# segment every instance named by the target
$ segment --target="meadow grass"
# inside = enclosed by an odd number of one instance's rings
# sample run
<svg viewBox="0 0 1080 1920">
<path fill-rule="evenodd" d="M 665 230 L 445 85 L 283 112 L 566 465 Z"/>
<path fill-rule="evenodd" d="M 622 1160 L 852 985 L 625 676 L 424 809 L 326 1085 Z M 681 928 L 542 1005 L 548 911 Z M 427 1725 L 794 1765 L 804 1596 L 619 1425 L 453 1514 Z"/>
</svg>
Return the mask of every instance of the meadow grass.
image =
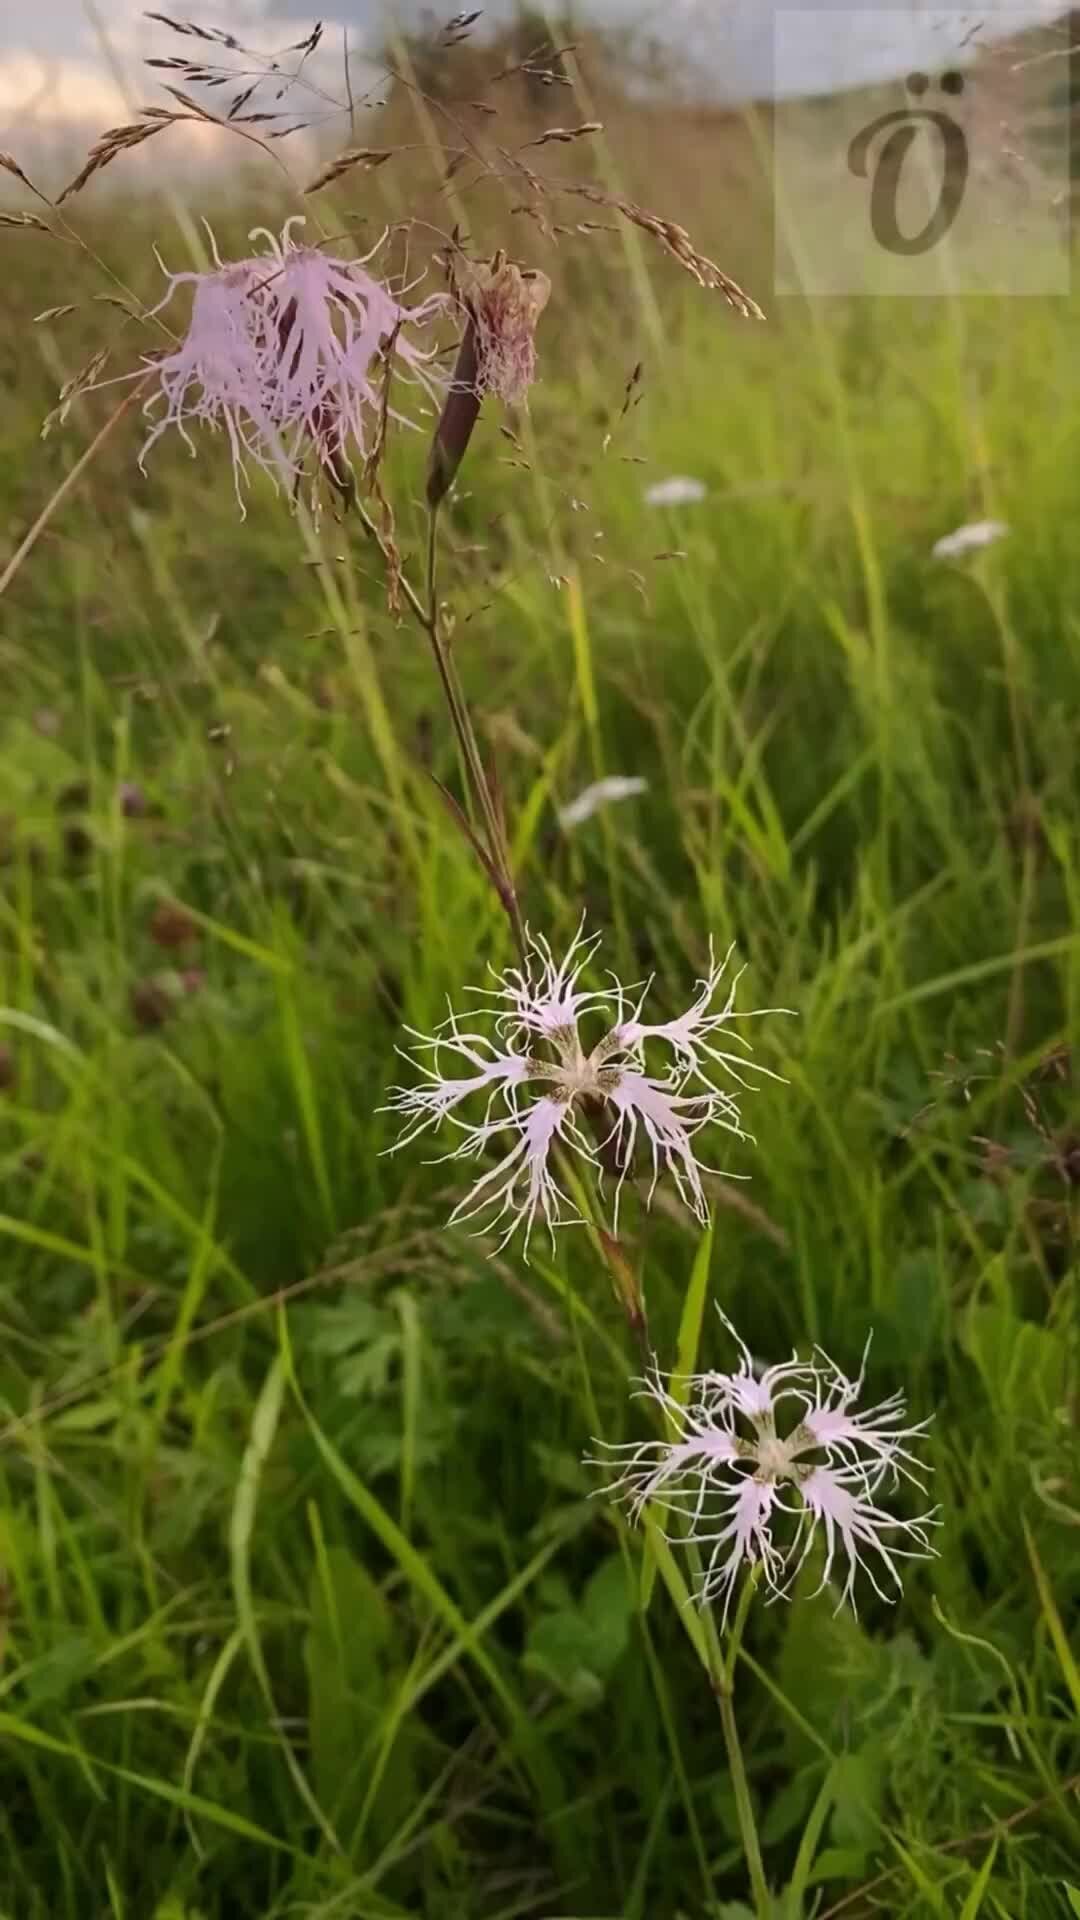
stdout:
<svg viewBox="0 0 1080 1920">
<path fill-rule="evenodd" d="M 424 1030 L 511 951 L 500 911 L 432 784 L 459 776 L 423 637 L 387 611 L 379 565 L 353 524 L 311 526 L 259 492 L 241 522 L 220 449 L 156 450 L 146 480 L 136 473 L 137 424 L 122 422 L 38 543 L 1 602 L 0 1144 L 2 1155 L 0 1910 L 7 1920 L 556 1915 L 575 1920 L 747 1915 L 747 1885 L 716 1703 L 652 1549 L 600 1500 L 582 1452 L 643 1430 L 627 1389 L 642 1357 L 584 1232 L 500 1253 L 444 1224 L 461 1182 L 419 1144 L 390 1159 L 385 1098 L 405 1024 Z M 726 1145 L 708 1234 L 661 1191 L 650 1215 L 630 1198 L 623 1225 L 658 1355 L 722 1359 L 715 1299 L 765 1360 L 818 1340 L 851 1372 L 873 1327 L 868 1383 L 930 1416 L 940 1557 L 910 1570 L 902 1603 L 835 1615 L 828 1595 L 752 1609 L 737 1670 L 737 1710 L 776 1914 L 1053 1917 L 1080 1908 L 1076 1254 L 1080 689 L 1080 453 L 1070 301 L 783 303 L 753 327 L 651 268 L 658 308 L 583 286 L 543 321 L 541 382 L 517 449 L 483 421 L 448 520 L 442 574 L 458 666 L 504 788 L 526 915 L 558 945 L 587 910 L 607 963 L 678 1011 L 713 939 L 746 963 L 744 1004 L 794 1009 L 753 1027 L 768 1079 L 745 1109 L 757 1143 Z M 119 321 L 100 308 L 33 328 L 29 316 L 69 295 L 71 261 L 23 234 L 0 347 L 8 455 L 0 485 L 10 548 L 103 419 L 108 395 L 82 401 L 42 446 L 37 431 L 59 385 Z M 602 773 L 642 775 L 648 790 L 564 833 L 556 809 Z M 420 436 L 390 469 L 405 555 L 422 547 Z M 1009 537 L 956 567 L 930 559 L 938 535 L 993 514 Z M 112 264 L 148 291 L 139 209 L 100 236 Z M 700 477 L 706 501 L 674 512 L 647 507 L 642 488 L 671 472 Z"/>
</svg>

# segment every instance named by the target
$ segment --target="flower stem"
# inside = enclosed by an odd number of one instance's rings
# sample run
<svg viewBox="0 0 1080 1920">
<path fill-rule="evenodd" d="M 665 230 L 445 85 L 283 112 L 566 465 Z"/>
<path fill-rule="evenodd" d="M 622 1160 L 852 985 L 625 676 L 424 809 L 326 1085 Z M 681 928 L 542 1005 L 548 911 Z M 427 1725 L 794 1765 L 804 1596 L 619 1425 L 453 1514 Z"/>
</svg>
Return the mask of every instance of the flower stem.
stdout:
<svg viewBox="0 0 1080 1920">
<path fill-rule="evenodd" d="M 504 830 L 451 651 L 441 626 L 437 598 L 437 506 L 430 510 L 427 549 L 427 591 L 425 603 L 406 577 L 401 579 L 401 589 L 415 618 L 427 636 L 464 763 L 466 782 L 483 823 L 486 861 L 503 909 L 507 915 L 519 955 L 524 961 L 526 950 L 525 928 L 514 883 Z M 375 523 L 359 501 L 355 506 L 366 534 L 386 556 L 386 545 Z"/>
<path fill-rule="evenodd" d="M 428 602 L 424 626 L 430 641 L 475 800 L 484 823 L 488 851 L 499 896 L 508 917 L 521 958 L 525 959 L 526 947 L 525 931 L 513 878 L 503 824 L 484 764 L 452 653 L 441 628 L 437 595 L 437 551 L 438 505 L 429 509 L 427 564 Z"/>
<path fill-rule="evenodd" d="M 750 1608 L 757 1586 L 759 1569 L 754 1565 L 741 1590 L 725 1656 L 713 1616 L 706 1612 L 703 1619 L 710 1682 L 717 1701 L 728 1760 L 740 1833 L 757 1920 L 772 1920 L 773 1904 L 767 1883 L 734 1706 L 734 1679 L 736 1664 Z M 702 1573 L 699 1551 L 694 1546 L 691 1551 L 699 1583 Z"/>
<path fill-rule="evenodd" d="M 727 1685 L 716 1688 L 721 1723 L 727 1752 L 743 1849 L 749 1873 L 754 1907 L 759 1920 L 771 1920 L 772 1904 L 764 1869 L 734 1708 L 733 1695 Z"/>
</svg>

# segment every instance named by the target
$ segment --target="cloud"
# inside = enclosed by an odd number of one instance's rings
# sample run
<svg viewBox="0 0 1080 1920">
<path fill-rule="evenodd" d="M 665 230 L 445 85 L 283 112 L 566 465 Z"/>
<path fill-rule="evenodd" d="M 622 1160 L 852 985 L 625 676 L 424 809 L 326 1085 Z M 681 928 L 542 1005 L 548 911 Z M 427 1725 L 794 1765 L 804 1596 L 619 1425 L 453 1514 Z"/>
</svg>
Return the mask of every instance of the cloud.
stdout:
<svg viewBox="0 0 1080 1920">
<path fill-rule="evenodd" d="M 0 135 L 15 143 L 21 126 L 104 123 L 118 111 L 155 97 L 143 59 L 199 45 L 145 19 L 144 0 L 0 0 Z M 850 0 L 819 0 L 811 7 L 789 5 L 784 30 L 798 92 L 818 93 L 907 70 L 908 65 L 969 58 L 976 44 L 1063 15 L 1059 0 L 991 0 L 979 9 L 915 4 L 901 17 L 896 0 L 866 0 L 856 9 Z M 619 22 L 653 36 L 694 67 L 718 99 L 737 102 L 770 94 L 774 78 L 774 15 L 780 0 L 577 0 L 580 16 L 603 25 Z M 180 13 L 213 22 L 217 12 L 229 30 L 267 45 L 300 37 L 316 16 L 310 0 L 185 0 Z M 331 0 L 324 18 L 327 44 L 339 55 L 341 29 L 348 26 L 355 52 L 373 49 L 391 17 L 415 24 L 428 10 L 448 17 L 456 0 L 396 0 Z M 478 32 L 513 15 L 513 0 L 488 0 Z M 853 14 L 863 23 L 860 34 L 849 29 Z M 898 40 L 896 22 L 903 17 L 906 28 Z M 827 30 L 835 13 L 836 32 Z"/>
<path fill-rule="evenodd" d="M 67 57 L 47 57 L 27 51 L 0 58 L 0 129 L 4 145 L 17 145 L 19 133 L 34 127 L 89 122 L 106 124 L 124 112 L 124 96 L 113 77 L 90 61 Z"/>
</svg>

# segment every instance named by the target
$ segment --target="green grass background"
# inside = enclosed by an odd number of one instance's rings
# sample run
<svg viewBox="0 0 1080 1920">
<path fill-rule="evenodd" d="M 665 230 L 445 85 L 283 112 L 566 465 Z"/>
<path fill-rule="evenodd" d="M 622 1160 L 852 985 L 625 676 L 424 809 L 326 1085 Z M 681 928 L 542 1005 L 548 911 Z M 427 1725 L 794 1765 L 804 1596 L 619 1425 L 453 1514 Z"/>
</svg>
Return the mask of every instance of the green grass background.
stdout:
<svg viewBox="0 0 1080 1920">
<path fill-rule="evenodd" d="M 737 1920 L 748 1896 L 717 1713 L 678 1607 L 579 1461 L 592 1440 L 645 1432 L 627 1389 L 641 1358 L 585 1234 L 501 1254 L 446 1228 L 460 1173 L 418 1144 L 393 1159 L 381 1099 L 403 1070 L 394 1047 L 510 955 L 505 927 L 428 776 L 457 785 L 456 757 L 422 636 L 387 611 L 379 570 L 354 525 L 307 527 L 257 488 L 241 521 L 221 445 L 156 448 L 143 479 L 130 416 L 109 437 L 0 600 L 0 1228 L 0 1575 L 0 1908 L 6 1920 L 263 1920 L 263 1916 Z M 669 1202 L 627 1208 L 624 1230 L 661 1360 L 673 1360 L 693 1274 L 767 1360 L 818 1340 L 851 1372 L 873 1327 L 867 1386 L 930 1416 L 940 1557 L 911 1569 L 902 1604 L 835 1616 L 827 1594 L 752 1611 L 736 1699 L 776 1913 L 1051 1919 L 1080 1909 L 1076 1263 L 1078 1116 L 1068 1053 L 1079 1024 L 1080 446 L 1074 300 L 772 302 L 761 247 L 738 241 L 768 324 L 743 324 L 660 257 L 595 238 L 568 263 L 541 329 L 542 375 L 518 450 L 484 420 L 449 515 L 442 576 L 460 671 L 505 789 L 527 917 L 558 944 L 586 910 L 609 964 L 679 1012 L 715 938 L 745 962 L 742 1004 L 793 1009 L 752 1026 L 768 1079 L 745 1106 L 757 1143 L 717 1149 L 743 1183 L 719 1189 L 709 1238 Z M 92 295 L 110 284 L 66 241 L 4 233 L 0 525 L 11 551 L 113 404 L 109 392 L 82 399 L 43 444 L 38 431 L 60 384 L 105 342 L 120 373 L 148 338 Z M 171 217 L 119 201 L 78 229 L 145 302 L 160 284 L 148 240 L 184 258 Z M 646 793 L 564 834 L 555 809 L 601 773 L 643 775 Z M 408 564 L 421 548 L 422 435 L 388 469 Z M 961 566 L 930 559 L 937 536 L 986 513 L 1008 521 L 1009 538 Z M 644 505 L 643 487 L 674 472 L 701 478 L 707 500 L 672 513 Z M 695 1334 L 703 1365 L 730 1357 L 711 1308 Z M 163 900 L 187 909 L 183 944 L 164 946 Z M 34 313 L 72 299 L 77 313 L 33 326 Z"/>
</svg>

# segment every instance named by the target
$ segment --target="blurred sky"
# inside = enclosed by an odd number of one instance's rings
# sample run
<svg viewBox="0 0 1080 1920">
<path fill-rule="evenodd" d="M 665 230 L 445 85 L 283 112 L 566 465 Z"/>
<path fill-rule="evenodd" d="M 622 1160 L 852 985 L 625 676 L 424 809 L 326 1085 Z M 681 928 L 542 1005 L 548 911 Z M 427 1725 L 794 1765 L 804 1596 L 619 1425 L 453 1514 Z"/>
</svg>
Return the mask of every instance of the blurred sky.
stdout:
<svg viewBox="0 0 1080 1920">
<path fill-rule="evenodd" d="M 0 0 L 0 146 L 16 146 L 21 137 L 76 123 L 81 127 L 106 125 L 122 105 L 155 97 L 140 63 L 145 53 L 172 53 L 194 46 L 145 21 L 142 0 Z M 932 70 L 968 57 L 974 45 L 1062 15 L 1059 0 L 990 0 L 988 5 L 945 8 L 919 0 L 863 1 L 861 6 L 818 0 L 812 7 L 795 0 L 781 9 L 786 45 L 784 72 L 799 75 L 799 91 L 819 93 L 900 75 L 915 65 Z M 780 0 L 579 0 L 574 11 L 584 19 L 632 24 L 684 58 L 700 92 L 729 103 L 768 96 L 774 88 L 774 17 Z M 377 46 L 386 14 L 385 0 L 329 0 L 319 16 L 309 0 L 162 0 L 162 10 L 229 30 L 266 47 L 298 38 L 317 16 L 323 18 L 338 61 L 343 26 L 358 53 Z M 512 0 L 490 0 L 483 16 L 492 23 L 516 11 Z M 425 11 L 419 0 L 398 0 L 398 17 L 414 21 Z M 441 19 L 453 13 L 457 0 L 427 10 Z"/>
</svg>

